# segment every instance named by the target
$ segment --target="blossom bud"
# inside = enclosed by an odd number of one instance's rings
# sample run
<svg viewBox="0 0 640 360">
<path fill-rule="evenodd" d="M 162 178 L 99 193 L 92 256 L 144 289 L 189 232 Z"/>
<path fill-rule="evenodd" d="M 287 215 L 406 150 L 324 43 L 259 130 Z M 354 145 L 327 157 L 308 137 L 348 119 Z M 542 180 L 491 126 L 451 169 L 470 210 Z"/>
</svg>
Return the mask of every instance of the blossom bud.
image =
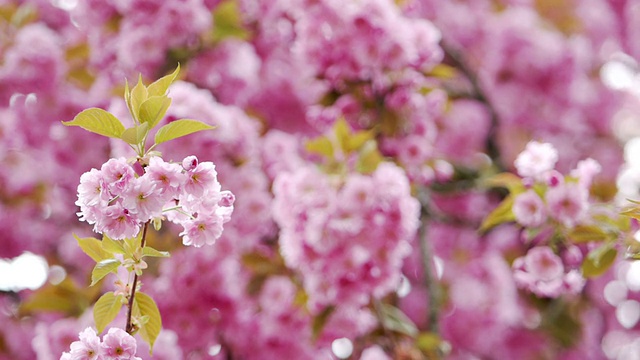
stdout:
<svg viewBox="0 0 640 360">
<path fill-rule="evenodd" d="M 182 162 L 182 165 L 185 170 L 188 171 L 195 169 L 198 165 L 198 160 L 196 156 L 192 155 L 189 155 L 191 156 L 187 156 Z"/>
</svg>

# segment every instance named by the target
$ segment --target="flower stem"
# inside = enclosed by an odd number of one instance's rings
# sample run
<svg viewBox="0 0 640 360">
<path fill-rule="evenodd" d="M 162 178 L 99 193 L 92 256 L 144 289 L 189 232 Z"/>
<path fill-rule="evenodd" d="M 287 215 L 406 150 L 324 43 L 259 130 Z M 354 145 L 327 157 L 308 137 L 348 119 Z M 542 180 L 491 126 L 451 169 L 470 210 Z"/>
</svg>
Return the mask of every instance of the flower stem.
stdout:
<svg viewBox="0 0 640 360">
<path fill-rule="evenodd" d="M 132 322 L 132 313 L 134 301 L 135 294 L 137 286 L 138 279 L 138 275 L 134 272 L 134 276 L 133 283 L 131 289 L 131 293 L 129 297 L 127 306 L 128 306 L 126 327 L 125 328 L 126 332 L 132 335 L 135 329 Z M 148 227 L 150 222 L 146 222 L 143 226 L 143 231 L 141 241 L 141 248 L 144 248 L 146 242 L 146 238 Z"/>
<path fill-rule="evenodd" d="M 430 217 L 429 204 L 429 197 L 425 188 L 421 190 L 419 195 L 419 199 L 421 204 L 421 213 L 418 237 L 422 262 L 424 281 L 428 291 L 429 302 L 428 323 L 428 330 L 434 334 L 439 334 L 439 320 L 438 316 L 439 312 L 440 293 L 440 289 L 432 270 L 433 262 L 433 254 L 428 239 L 428 222 Z"/>
</svg>

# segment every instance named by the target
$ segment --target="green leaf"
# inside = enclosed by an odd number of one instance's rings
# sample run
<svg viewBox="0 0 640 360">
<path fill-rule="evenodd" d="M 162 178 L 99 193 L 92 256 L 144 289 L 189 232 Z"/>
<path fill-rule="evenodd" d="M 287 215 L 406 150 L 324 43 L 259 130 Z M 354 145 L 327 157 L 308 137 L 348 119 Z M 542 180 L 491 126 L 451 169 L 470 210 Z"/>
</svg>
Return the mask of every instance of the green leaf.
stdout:
<svg viewBox="0 0 640 360">
<path fill-rule="evenodd" d="M 484 233 L 494 227 L 503 223 L 515 221 L 515 216 L 512 211 L 512 208 L 514 200 L 514 196 L 515 195 L 511 194 L 504 199 L 483 221 L 480 227 L 479 232 Z"/>
<path fill-rule="evenodd" d="M 102 248 L 102 242 L 98 239 L 92 237 L 86 238 L 80 238 L 74 234 L 74 236 L 83 252 L 93 259 L 96 263 L 112 257 L 112 254 Z"/>
<path fill-rule="evenodd" d="M 79 113 L 72 121 L 62 122 L 65 126 L 78 126 L 88 131 L 108 137 L 120 138 L 125 129 L 121 122 L 112 114 L 100 108 L 89 108 Z"/>
<path fill-rule="evenodd" d="M 603 241 L 608 239 L 608 234 L 603 230 L 597 226 L 593 225 L 578 225 L 572 229 L 567 236 L 575 243 L 579 243 L 594 242 Z"/>
<path fill-rule="evenodd" d="M 614 262 L 617 256 L 617 251 L 612 244 L 605 244 L 589 252 L 582 264 L 582 270 L 583 276 L 589 278 L 598 276 L 607 271 Z"/>
<path fill-rule="evenodd" d="M 143 340 L 149 343 L 150 350 L 150 354 L 152 354 L 152 350 L 154 343 L 162 328 L 162 323 L 160 313 L 154 300 L 146 294 L 141 292 L 136 292 L 134 300 L 134 305 L 138 308 L 140 317 L 147 317 L 147 321 L 142 324 L 139 333 Z"/>
<path fill-rule="evenodd" d="M 141 123 L 143 124 L 126 129 L 122 134 L 120 138 L 129 144 L 134 145 L 138 145 L 142 143 L 148 133 L 149 129 L 149 123 Z"/>
<path fill-rule="evenodd" d="M 380 163 L 385 159 L 378 149 L 376 141 L 370 140 L 365 143 L 361 150 L 356 167 L 357 171 L 361 173 L 368 174 L 373 173 L 377 168 Z"/>
<path fill-rule="evenodd" d="M 138 83 L 131 89 L 130 96 L 130 102 L 129 100 L 130 110 L 131 114 L 136 122 L 136 123 L 140 123 L 140 117 L 139 115 L 141 104 L 148 99 L 148 92 L 142 81 L 142 77 L 143 76 L 139 75 Z"/>
<path fill-rule="evenodd" d="M 457 71 L 456 68 L 448 65 L 442 64 L 438 64 L 431 69 L 427 75 L 443 79 L 449 79 L 453 78 L 456 74 Z"/>
<path fill-rule="evenodd" d="M 516 175 L 512 173 L 505 172 L 494 175 L 484 180 L 482 183 L 485 187 L 493 188 L 494 187 L 503 187 L 508 189 L 512 192 L 515 190 L 520 190 L 521 193 L 524 189 L 524 185 L 522 183 L 522 179 Z"/>
<path fill-rule="evenodd" d="M 93 310 L 94 322 L 95 322 L 98 333 L 100 333 L 105 329 L 107 325 L 113 321 L 118 314 L 123 304 L 120 296 L 115 296 L 114 292 L 109 292 L 102 295 L 95 304 Z"/>
<path fill-rule="evenodd" d="M 450 345 L 443 340 L 441 336 L 436 333 L 430 332 L 421 332 L 415 339 L 415 343 L 416 347 L 422 351 L 426 355 L 428 359 L 434 358 L 441 358 L 448 353 L 448 349 Z"/>
<path fill-rule="evenodd" d="M 155 127 L 165 115 L 167 111 L 171 104 L 171 99 L 164 95 L 162 96 L 154 96 L 150 97 L 145 101 L 141 104 L 139 113 L 140 121 L 144 124 L 148 124 L 148 127 L 151 128 Z"/>
<path fill-rule="evenodd" d="M 384 303 L 380 303 L 378 306 L 381 318 L 381 322 L 384 328 L 390 330 L 413 337 L 414 337 L 418 334 L 418 330 L 415 324 L 398 308 L 392 305 Z"/>
<path fill-rule="evenodd" d="M 180 119 L 172 122 L 161 127 L 156 134 L 155 139 L 155 143 L 158 144 L 201 131 L 213 129 L 216 128 L 197 120 L 185 119 Z"/>
<path fill-rule="evenodd" d="M 103 234 L 102 244 L 102 248 L 106 251 L 112 254 L 116 253 L 121 254 L 125 254 L 125 250 L 123 245 L 123 241 L 118 240 L 114 240 L 109 237 L 105 234 Z"/>
<path fill-rule="evenodd" d="M 349 136 L 346 140 L 345 149 L 347 153 L 360 149 L 368 142 L 375 139 L 375 132 L 371 130 L 367 130 L 365 131 L 359 131 Z"/>
<path fill-rule="evenodd" d="M 331 315 L 335 311 L 335 306 L 331 305 L 324 308 L 318 315 L 313 318 L 312 323 L 312 333 L 313 339 L 317 339 L 321 333 L 323 329 L 327 323 Z"/>
<path fill-rule="evenodd" d="M 145 246 L 142 251 L 143 256 L 156 257 L 170 257 L 170 253 L 166 251 L 160 251 L 153 248 L 149 246 Z"/>
<path fill-rule="evenodd" d="M 310 140 L 305 143 L 305 148 L 309 153 L 321 155 L 329 159 L 333 159 L 334 155 L 334 151 L 333 146 L 331 142 L 328 138 L 324 137 L 320 137 L 315 139 Z"/>
<path fill-rule="evenodd" d="M 337 140 L 340 147 L 344 153 L 348 153 L 348 140 L 350 137 L 352 132 L 350 126 L 345 119 L 341 117 L 335 123 L 333 127 L 334 132 Z"/>
<path fill-rule="evenodd" d="M 247 39 L 249 35 L 248 31 L 242 27 L 242 20 L 240 14 L 240 10 L 238 7 L 237 1 L 231 0 L 226 0 L 217 5 L 213 13 L 213 19 L 214 27 L 212 35 L 215 42 L 231 37 L 242 39 Z"/>
<path fill-rule="evenodd" d="M 151 84 L 147 88 L 149 98 L 150 97 L 161 96 L 165 95 L 169 87 L 175 80 L 180 71 L 180 65 L 179 63 L 173 73 L 167 75 L 157 80 Z"/>
<path fill-rule="evenodd" d="M 120 260 L 114 259 L 107 259 L 101 261 L 96 264 L 92 272 L 92 281 L 90 285 L 91 286 L 95 285 L 98 282 L 108 274 L 111 273 L 116 273 L 118 268 L 121 264 Z"/>
</svg>

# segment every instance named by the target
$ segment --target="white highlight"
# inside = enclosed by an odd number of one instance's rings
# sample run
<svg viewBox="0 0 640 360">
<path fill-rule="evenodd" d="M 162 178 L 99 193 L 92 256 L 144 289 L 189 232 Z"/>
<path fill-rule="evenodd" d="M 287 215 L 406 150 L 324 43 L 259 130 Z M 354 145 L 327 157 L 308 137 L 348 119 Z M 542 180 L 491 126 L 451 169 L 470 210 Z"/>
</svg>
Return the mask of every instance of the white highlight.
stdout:
<svg viewBox="0 0 640 360">
<path fill-rule="evenodd" d="M 222 347 L 220 344 L 215 344 L 217 345 L 210 346 L 208 350 L 208 355 L 213 356 L 214 356 L 218 355 L 221 351 Z"/>
<path fill-rule="evenodd" d="M 616 280 L 608 283 L 607 284 L 604 289 L 604 296 L 606 300 L 609 304 L 613 306 L 617 306 L 625 300 L 626 300 L 628 291 L 626 285 L 623 281 Z"/>
<path fill-rule="evenodd" d="M 78 0 L 51 0 L 52 5 L 66 11 L 70 11 L 74 9 L 78 4 Z"/>
<path fill-rule="evenodd" d="M 402 298 L 406 296 L 410 293 L 412 288 L 409 280 L 406 276 L 402 275 L 401 274 L 401 279 L 400 283 L 396 292 L 398 296 L 398 297 Z"/>
<path fill-rule="evenodd" d="M 640 291 L 640 262 L 635 262 L 631 263 L 625 277 L 626 283 L 629 290 L 634 291 Z"/>
<path fill-rule="evenodd" d="M 612 89 L 619 90 L 632 90 L 638 83 L 637 73 L 638 75 L 638 65 L 634 59 L 627 54 L 617 53 L 600 68 L 600 78 L 605 85 Z"/>
<path fill-rule="evenodd" d="M 616 317 L 619 323 L 625 328 L 629 329 L 635 326 L 640 318 L 640 303 L 634 300 L 626 300 L 616 307 Z"/>
<path fill-rule="evenodd" d="M 341 359 L 345 359 L 352 355 L 353 349 L 353 344 L 349 339 L 345 338 L 341 338 L 333 341 L 331 347 L 333 352 L 335 356 Z"/>
<path fill-rule="evenodd" d="M 47 262 L 44 258 L 27 252 L 13 259 L 0 259 L 0 290 L 5 291 L 12 291 L 16 292 L 26 289 L 34 290 L 40 288 L 47 280 L 49 269 Z"/>
</svg>

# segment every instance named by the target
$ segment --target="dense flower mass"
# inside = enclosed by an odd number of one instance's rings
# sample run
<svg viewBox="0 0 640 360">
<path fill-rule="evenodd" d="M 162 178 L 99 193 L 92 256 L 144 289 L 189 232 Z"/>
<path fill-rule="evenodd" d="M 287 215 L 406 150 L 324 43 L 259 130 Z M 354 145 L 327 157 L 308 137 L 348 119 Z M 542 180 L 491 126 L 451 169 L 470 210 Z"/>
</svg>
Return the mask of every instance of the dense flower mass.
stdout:
<svg viewBox="0 0 640 360">
<path fill-rule="evenodd" d="M 350 174 L 337 186 L 336 180 L 311 167 L 302 168 L 292 173 L 283 173 L 274 181 L 274 218 L 281 227 L 280 248 L 287 265 L 302 272 L 304 285 L 313 307 L 318 309 L 331 304 L 350 304 L 361 306 L 368 302 L 370 296 L 381 297 L 399 286 L 402 261 L 410 253 L 412 239 L 418 226 L 419 204 L 411 195 L 409 185 L 401 169 L 389 163 L 382 163 L 372 175 Z"/>
<path fill-rule="evenodd" d="M 78 188 L 78 199 L 76 203 L 80 208 L 79 216 L 81 220 L 93 225 L 95 233 L 103 233 L 113 239 L 118 240 L 136 237 L 144 224 L 154 219 L 166 219 L 183 226 L 184 230 L 181 234 L 185 245 L 199 247 L 205 244 L 213 244 L 221 235 L 224 223 L 229 221 L 233 211 L 234 195 L 230 192 L 221 190 L 214 164 L 210 162 L 199 163 L 195 156 L 189 156 L 182 161 L 182 165 L 165 162 L 162 158 L 152 157 L 144 168 L 144 173 L 138 176 L 132 165 L 124 158 L 110 159 L 99 170 L 93 169 L 81 176 Z"/>
</svg>

